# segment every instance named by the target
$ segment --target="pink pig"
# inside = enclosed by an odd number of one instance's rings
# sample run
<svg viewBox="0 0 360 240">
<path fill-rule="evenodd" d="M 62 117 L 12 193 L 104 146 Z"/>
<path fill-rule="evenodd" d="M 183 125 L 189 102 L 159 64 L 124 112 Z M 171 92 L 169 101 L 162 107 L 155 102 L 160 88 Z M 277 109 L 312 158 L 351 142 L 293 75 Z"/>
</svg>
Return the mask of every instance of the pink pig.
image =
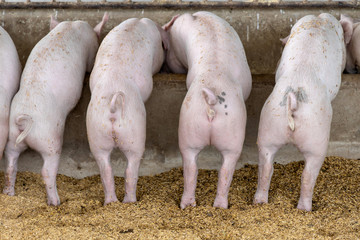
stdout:
<svg viewBox="0 0 360 240">
<path fill-rule="evenodd" d="M 5 154 L 7 159 L 4 194 L 15 195 L 14 187 L 17 169 L 17 160 L 21 152 L 29 147 L 39 152 L 44 160 L 44 164 L 41 172 L 46 186 L 47 196 L 47 204 L 52 205 L 60 205 L 56 184 L 56 178 L 62 146 L 64 128 L 66 117 L 75 106 L 81 95 L 85 72 L 92 69 L 98 47 L 98 39 L 102 28 L 109 16 L 105 14 L 102 21 L 93 30 L 88 23 L 82 21 L 66 22 L 59 23 L 52 19 L 50 26 L 51 30 L 33 49 L 28 59 L 21 77 L 20 90 L 15 96 L 11 105 L 9 142 L 6 147 Z"/>
<path fill-rule="evenodd" d="M 340 22 L 348 22 L 347 26 L 348 28 L 348 32 L 352 33 L 352 34 L 346 47 L 347 48 L 347 52 L 346 57 L 347 55 L 346 66 L 346 71 L 349 73 L 359 73 L 360 69 L 359 70 L 360 60 L 360 24 L 359 20 L 358 20 L 354 22 L 352 18 L 341 14 L 341 18 Z"/>
<path fill-rule="evenodd" d="M 3 152 L 8 138 L 9 126 L 9 122 L 10 104 L 12 99 L 19 87 L 21 71 L 21 66 L 16 48 L 10 36 L 4 29 L 0 27 L 0 73 L 2 77 L 0 79 L 0 105 L 2 106 L 2 110 L 0 112 L 0 159 L 2 158 Z"/>
<path fill-rule="evenodd" d="M 165 58 L 165 54 L 162 44 L 162 39 L 165 35 L 164 30 L 149 19 L 145 18 L 140 19 L 132 18 L 123 22 L 112 30 L 104 39 L 99 49 L 93 71 L 90 78 L 91 99 L 87 112 L 87 131 L 91 151 L 95 158 L 99 167 L 105 195 L 104 205 L 118 200 L 116 194 L 113 174 L 110 162 L 110 155 L 114 147 L 119 148 L 127 158 L 127 166 L 125 172 L 125 194 L 123 202 L 136 202 L 136 188 L 138 177 L 138 171 L 141 159 L 145 149 L 146 127 L 146 113 L 144 103 L 150 96 L 153 86 L 152 76 L 159 71 Z"/>
<path fill-rule="evenodd" d="M 237 33 L 225 20 L 209 12 L 198 12 L 194 14 L 184 14 L 180 16 L 176 16 L 164 27 L 169 33 L 170 46 L 167 55 L 167 66 L 176 73 L 184 73 L 188 70 L 186 82 L 188 91 L 181 107 L 179 126 L 179 145 L 183 160 L 184 178 L 184 190 L 180 205 L 182 209 L 188 206 L 196 206 L 195 193 L 197 178 L 197 159 L 200 152 L 206 145 L 213 145 L 220 151 L 223 157 L 223 164 L 219 172 L 217 193 L 213 207 L 228 208 L 228 194 L 236 164 L 240 156 L 244 140 L 246 121 L 246 109 L 244 101 L 248 98 L 251 90 L 252 80 L 250 71 L 242 44 Z"/>
<path fill-rule="evenodd" d="M 312 15 L 303 17 L 294 25 L 288 38 L 276 74 L 276 84 L 273 91 L 266 101 L 261 113 L 258 136 L 259 164 L 258 185 L 254 200 L 255 203 L 267 203 L 270 182 L 273 171 L 273 161 L 275 153 L 284 145 L 288 143 L 293 143 L 305 157 L 305 167 L 302 174 L 300 199 L 296 208 L 311 212 L 313 191 L 318 174 L 326 155 L 329 140 L 332 111 L 331 101 L 335 98 L 339 90 L 341 82 L 341 75 L 345 65 L 346 54 L 345 49 L 345 41 L 349 42 L 351 35 L 347 30 L 350 23 L 346 22 L 339 23 L 332 15 L 323 13 L 317 17 Z"/>
</svg>

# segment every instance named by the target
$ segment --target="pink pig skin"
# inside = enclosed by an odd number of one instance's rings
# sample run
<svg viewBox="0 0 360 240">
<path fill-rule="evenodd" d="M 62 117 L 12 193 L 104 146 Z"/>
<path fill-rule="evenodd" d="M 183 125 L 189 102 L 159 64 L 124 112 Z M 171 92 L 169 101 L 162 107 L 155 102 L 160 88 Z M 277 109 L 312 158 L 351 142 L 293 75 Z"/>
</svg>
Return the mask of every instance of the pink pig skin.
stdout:
<svg viewBox="0 0 360 240">
<path fill-rule="evenodd" d="M 276 84 L 273 91 L 265 103 L 261 113 L 258 136 L 259 162 L 258 185 L 254 199 L 254 203 L 267 203 L 271 177 L 273 172 L 273 161 L 275 153 L 284 145 L 288 143 L 293 143 L 305 157 L 305 167 L 302 174 L 300 199 L 296 208 L 311 212 L 313 191 L 318 174 L 326 155 L 329 138 L 332 115 L 332 109 L 331 102 L 337 94 L 341 83 L 341 75 L 345 65 L 346 54 L 343 27 L 331 14 L 321 14 L 317 17 L 311 15 L 301 18 L 292 29 L 283 52 L 276 74 Z"/>
<path fill-rule="evenodd" d="M 127 166 L 125 172 L 125 196 L 122 202 L 136 202 L 136 189 L 139 165 L 145 148 L 146 128 L 146 113 L 144 103 L 150 96 L 153 86 L 152 76 L 160 70 L 165 58 L 165 53 L 162 47 L 162 37 L 166 33 L 152 21 L 146 18 L 138 19 L 132 18 L 123 22 L 112 30 L 104 39 L 99 49 L 93 71 L 90 78 L 91 99 L 87 112 L 87 131 L 91 151 L 94 156 L 99 167 L 105 195 L 104 205 L 118 200 L 116 195 L 112 168 L 110 162 L 110 155 L 113 149 L 117 147 L 123 152 L 127 159 Z"/>
<path fill-rule="evenodd" d="M 52 205 L 60 205 L 56 184 L 56 177 L 62 146 L 64 126 L 67 114 L 74 108 L 81 95 L 85 72 L 92 69 L 98 45 L 98 38 L 102 27 L 109 18 L 106 13 L 102 21 L 93 30 L 88 23 L 82 21 L 66 22 L 59 23 L 51 19 L 51 32 L 38 42 L 30 54 L 21 77 L 20 90 L 15 96 L 11 104 L 9 141 L 6 147 L 5 154 L 7 158 L 4 194 L 15 195 L 14 187 L 17 169 L 17 161 L 20 154 L 28 147 L 38 151 L 44 160 L 44 164 L 41 172 L 45 183 L 47 194 L 47 204 Z"/>
<path fill-rule="evenodd" d="M 183 160 L 184 176 L 184 190 L 180 205 L 182 209 L 188 206 L 196 206 L 195 193 L 197 178 L 197 160 L 199 152 L 207 145 L 213 145 L 220 151 L 223 157 L 223 164 L 219 172 L 217 193 L 213 207 L 228 208 L 228 194 L 234 171 L 242 150 L 245 132 L 246 120 L 246 110 L 244 102 L 250 94 L 252 81 L 251 75 L 242 44 L 235 30 L 223 19 L 209 12 L 198 12 L 194 14 L 184 14 L 180 16 L 176 16 L 167 24 L 163 28 L 169 32 L 170 46 L 167 55 L 167 65 L 173 72 L 182 73 L 188 71 L 186 83 L 188 91 L 181 107 L 179 126 L 179 145 Z"/>
<path fill-rule="evenodd" d="M 16 48 L 10 36 L 4 29 L 0 27 L 0 79 L 0 104 L 1 108 L 0 115 L 0 159 L 2 158 L 3 152 L 8 138 L 9 126 L 9 122 L 10 104 L 12 99 L 19 87 L 21 71 L 21 66 Z"/>
<path fill-rule="evenodd" d="M 341 19 L 340 21 L 343 25 L 346 24 L 344 30 L 345 32 L 345 29 L 352 33 L 349 37 L 347 48 L 347 50 L 346 71 L 353 74 L 355 73 L 359 73 L 360 55 L 360 23 L 358 19 L 354 22 L 352 18 L 344 15 L 341 15 Z"/>
</svg>

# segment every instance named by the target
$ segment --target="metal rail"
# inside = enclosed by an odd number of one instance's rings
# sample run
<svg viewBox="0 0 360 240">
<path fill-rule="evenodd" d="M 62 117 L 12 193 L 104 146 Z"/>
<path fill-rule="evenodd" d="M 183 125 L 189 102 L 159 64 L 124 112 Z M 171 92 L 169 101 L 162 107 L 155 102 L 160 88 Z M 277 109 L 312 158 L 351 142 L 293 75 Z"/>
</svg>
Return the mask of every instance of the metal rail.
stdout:
<svg viewBox="0 0 360 240">
<path fill-rule="evenodd" d="M 69 9 L 88 9 L 111 8 L 140 9 L 158 8 L 173 9 L 204 8 L 202 9 L 211 8 L 211 9 L 218 8 L 271 8 L 280 8 L 284 9 L 289 8 L 356 8 L 356 9 L 360 8 L 360 1 L 356 0 L 346 1 L 334 1 L 330 0 L 326 1 L 310 1 L 306 0 L 300 1 L 286 1 L 282 0 L 274 1 L 262 1 L 258 0 L 248 1 L 235 1 L 231 0 L 223 1 L 211 1 L 207 0 L 190 2 L 192 1 L 160 1 L 156 0 L 150 1 L 130 1 L 128 0 L 115 2 L 113 1 L 100 0 L 92 2 L 85 1 L 57 2 L 53 0 L 50 2 L 32 2 L 28 0 L 25 2 L 5 2 L 5 0 L 0 0 L 0 9 L 50 9 L 54 8 Z"/>
</svg>

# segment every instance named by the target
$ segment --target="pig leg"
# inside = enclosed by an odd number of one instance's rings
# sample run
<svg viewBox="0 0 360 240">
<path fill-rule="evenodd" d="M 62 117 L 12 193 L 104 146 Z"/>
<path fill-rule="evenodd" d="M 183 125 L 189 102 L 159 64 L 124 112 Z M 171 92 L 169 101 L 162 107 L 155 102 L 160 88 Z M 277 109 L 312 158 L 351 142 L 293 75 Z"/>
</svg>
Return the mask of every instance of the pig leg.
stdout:
<svg viewBox="0 0 360 240">
<path fill-rule="evenodd" d="M 13 141 L 9 141 L 6 148 L 5 153 L 6 162 L 5 179 L 5 186 L 3 190 L 3 193 L 8 195 L 11 196 L 15 195 L 15 190 L 14 190 L 16 178 L 17 170 L 17 163 L 20 153 L 24 151 L 27 147 L 25 145 L 17 146 L 15 148 L 15 145 Z"/>
<path fill-rule="evenodd" d="M 134 202 L 136 202 L 136 190 L 138 178 L 138 173 L 139 167 L 144 150 L 139 152 L 135 151 L 124 151 L 125 155 L 127 158 L 127 166 L 125 172 L 125 195 L 123 201 L 123 203 Z"/>
<path fill-rule="evenodd" d="M 117 202 L 118 200 L 116 196 L 115 189 L 114 177 L 111 165 L 110 158 L 111 150 L 98 148 L 90 143 L 90 148 L 95 158 L 99 168 L 105 196 L 105 200 L 104 205 L 106 205 L 112 202 Z"/>
<path fill-rule="evenodd" d="M 297 208 L 301 210 L 312 211 L 312 197 L 315 184 L 320 170 L 325 158 L 329 139 L 330 131 L 331 118 L 329 119 L 325 119 L 322 126 L 314 126 L 311 131 L 306 132 L 304 136 L 307 141 L 298 146 L 299 150 L 304 154 L 305 160 L 305 166 L 302 175 L 301 181 L 301 185 L 300 198 L 298 203 Z M 326 120 L 328 122 L 326 125 Z"/>
<path fill-rule="evenodd" d="M 47 195 L 47 204 L 50 205 L 56 206 L 60 204 L 60 200 L 57 192 L 56 179 L 60 158 L 60 151 L 56 151 L 58 152 L 50 154 L 48 153 L 43 153 L 41 154 L 44 161 L 44 163 L 43 167 L 41 171 L 43 179 L 45 184 Z"/>
<path fill-rule="evenodd" d="M 332 115 L 332 108 L 330 102 L 322 103 L 323 114 L 309 117 L 309 122 L 302 123 L 308 127 L 303 129 L 305 130 L 299 132 L 295 139 L 295 144 L 305 158 L 305 165 L 301 179 L 301 187 L 300 196 L 297 208 L 301 210 L 312 211 L 312 200 L 313 192 L 317 178 L 327 152 L 328 145 L 330 134 L 330 130 Z"/>
<path fill-rule="evenodd" d="M 181 151 L 183 162 L 184 187 L 184 191 L 181 199 L 181 203 L 180 205 L 181 209 L 183 209 L 188 206 L 192 206 L 192 207 L 196 206 L 195 195 L 196 186 L 197 182 L 197 177 L 198 173 L 197 162 L 198 154 L 200 153 L 201 149 L 194 149 L 188 148 L 186 149 Z"/>
<path fill-rule="evenodd" d="M 298 203 L 297 208 L 301 210 L 311 211 L 312 209 L 312 200 L 313 192 L 316 181 L 318 175 L 324 160 L 326 151 L 326 149 L 323 155 L 318 155 L 311 153 L 306 155 L 305 158 L 305 166 L 302 174 L 301 183 L 301 187 L 300 198 Z"/>
<path fill-rule="evenodd" d="M 232 180 L 235 168 L 235 166 L 240 156 L 241 151 L 242 147 L 241 146 L 240 152 L 235 153 L 233 152 L 222 152 L 223 158 L 223 163 L 221 168 L 219 172 L 219 177 L 218 181 L 217 194 L 214 203 L 214 207 L 224 208 L 227 209 L 228 207 L 228 196 L 229 190 Z"/>
<path fill-rule="evenodd" d="M 4 150 L 7 142 L 9 129 L 8 128 L 9 124 L 8 120 L 4 120 L 0 118 L 0 126 L 2 126 L 0 130 L 0 160 L 2 159 Z M 8 119 L 8 116 L 4 116 L 7 117 Z"/>
<path fill-rule="evenodd" d="M 270 186 L 271 179 L 273 172 L 273 160 L 276 153 L 281 146 L 274 146 L 272 145 L 264 147 L 261 145 L 259 145 L 259 153 L 258 176 L 258 183 L 257 190 L 255 194 L 254 201 L 255 204 L 262 203 L 268 203 L 268 194 Z"/>
</svg>

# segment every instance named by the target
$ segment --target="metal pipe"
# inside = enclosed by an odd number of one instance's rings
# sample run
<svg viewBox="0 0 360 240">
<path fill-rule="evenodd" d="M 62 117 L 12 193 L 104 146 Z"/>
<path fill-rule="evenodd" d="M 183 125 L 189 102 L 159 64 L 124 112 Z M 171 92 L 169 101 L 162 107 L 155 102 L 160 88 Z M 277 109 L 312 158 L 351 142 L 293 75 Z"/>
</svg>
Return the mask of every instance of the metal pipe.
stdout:
<svg viewBox="0 0 360 240">
<path fill-rule="evenodd" d="M 326 2 L 308 2 L 305 4 L 302 2 L 289 2 L 285 1 L 273 2 L 240 2 L 236 1 L 222 2 L 215 2 L 211 1 L 201 2 L 186 2 L 182 1 L 172 2 L 133 2 L 129 1 L 119 2 L 82 2 L 81 3 L 75 2 L 25 2 L 27 3 L 20 2 L 16 3 L 12 2 L 0 2 L 0 9 L 74 9 L 99 9 L 106 8 L 111 9 L 115 8 L 132 9 L 156 8 L 171 9 L 200 9 L 243 8 L 259 8 L 276 9 L 299 8 L 351 8 L 356 9 L 360 8 L 358 1 L 340 2 L 336 1 Z"/>
</svg>

